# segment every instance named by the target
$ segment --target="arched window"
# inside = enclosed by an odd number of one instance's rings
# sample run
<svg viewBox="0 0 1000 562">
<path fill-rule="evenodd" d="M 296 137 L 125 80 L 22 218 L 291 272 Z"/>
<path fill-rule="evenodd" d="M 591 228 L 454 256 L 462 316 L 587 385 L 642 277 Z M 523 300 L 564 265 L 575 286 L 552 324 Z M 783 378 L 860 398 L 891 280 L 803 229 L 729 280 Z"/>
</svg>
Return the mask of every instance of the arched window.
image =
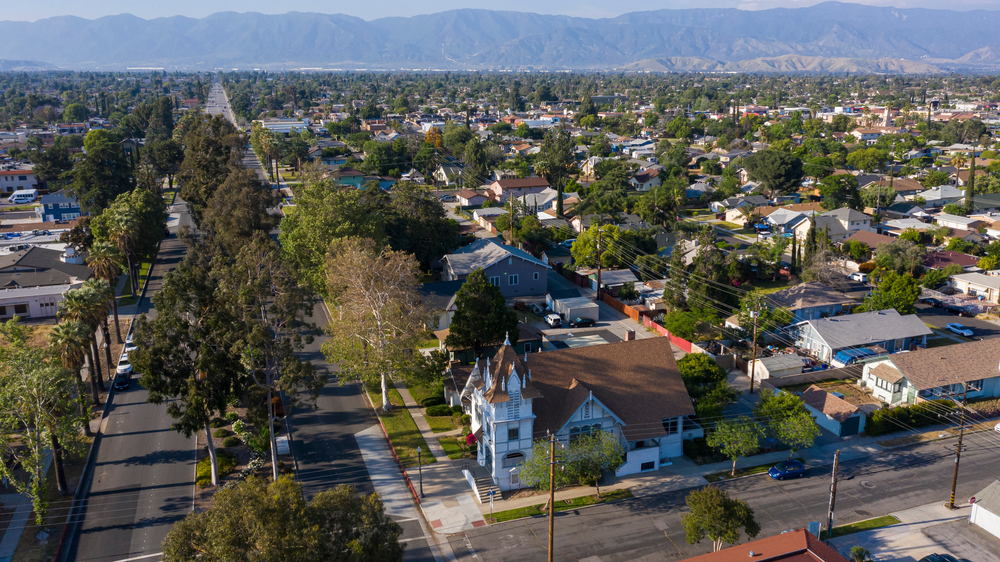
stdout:
<svg viewBox="0 0 1000 562">
<path fill-rule="evenodd" d="M 507 468 L 520 465 L 524 462 L 525 458 L 524 453 L 511 453 L 505 456 L 503 460 L 503 467 Z"/>
</svg>

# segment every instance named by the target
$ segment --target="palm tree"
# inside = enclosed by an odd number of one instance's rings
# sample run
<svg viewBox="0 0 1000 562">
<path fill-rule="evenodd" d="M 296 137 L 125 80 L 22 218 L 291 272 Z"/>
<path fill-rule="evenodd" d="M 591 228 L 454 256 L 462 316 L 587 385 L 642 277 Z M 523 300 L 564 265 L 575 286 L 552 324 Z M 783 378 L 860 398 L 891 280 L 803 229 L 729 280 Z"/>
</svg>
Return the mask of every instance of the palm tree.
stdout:
<svg viewBox="0 0 1000 562">
<path fill-rule="evenodd" d="M 115 292 L 106 281 L 92 278 L 84 283 L 83 287 L 92 294 L 94 311 L 97 323 L 95 328 L 100 328 L 104 344 L 105 356 L 105 361 L 110 370 L 112 363 L 110 347 L 110 334 L 108 324 L 108 316 L 111 310 L 111 302 L 115 300 Z M 102 390 L 105 390 L 102 376 L 99 380 L 99 384 Z"/>
<path fill-rule="evenodd" d="M 139 269 L 134 251 L 134 244 L 137 231 L 137 218 L 131 211 L 122 209 L 117 212 L 114 218 L 111 234 L 112 241 L 126 261 L 129 273 L 130 284 L 133 294 L 137 294 L 139 289 Z"/>
<path fill-rule="evenodd" d="M 120 265 L 122 256 L 116 247 L 107 241 L 96 241 L 91 248 L 87 260 L 88 264 L 97 278 L 106 281 L 112 287 L 117 287 L 118 279 L 121 272 Z M 111 302 L 113 309 L 115 330 L 117 343 L 121 344 L 122 340 L 120 332 L 117 302 L 117 298 L 113 298 Z"/>
<path fill-rule="evenodd" d="M 92 293 L 84 288 L 70 290 L 66 292 L 58 314 L 59 318 L 64 320 L 75 321 L 84 326 L 88 343 L 85 347 L 85 350 L 89 365 L 89 374 L 94 405 L 100 405 L 99 386 L 101 381 L 99 357 L 96 353 L 96 326 L 94 312 L 94 301 Z"/>
<path fill-rule="evenodd" d="M 961 154 L 957 154 L 951 159 L 950 164 L 956 168 L 963 168 L 966 164 L 967 160 L 965 156 Z"/>
<path fill-rule="evenodd" d="M 851 562 L 866 562 L 871 560 L 869 551 L 860 546 L 855 546 L 850 549 L 849 554 Z"/>
<path fill-rule="evenodd" d="M 83 384 L 83 368 L 89 344 L 89 335 L 84 324 L 75 320 L 66 320 L 56 325 L 49 334 L 50 346 L 55 349 L 64 367 L 77 373 L 77 379 L 78 394 L 81 412 L 85 419 L 89 420 L 89 407 L 87 407 L 85 398 L 86 390 Z M 93 435 L 88 421 L 84 425 L 85 435 L 89 437 Z"/>
</svg>

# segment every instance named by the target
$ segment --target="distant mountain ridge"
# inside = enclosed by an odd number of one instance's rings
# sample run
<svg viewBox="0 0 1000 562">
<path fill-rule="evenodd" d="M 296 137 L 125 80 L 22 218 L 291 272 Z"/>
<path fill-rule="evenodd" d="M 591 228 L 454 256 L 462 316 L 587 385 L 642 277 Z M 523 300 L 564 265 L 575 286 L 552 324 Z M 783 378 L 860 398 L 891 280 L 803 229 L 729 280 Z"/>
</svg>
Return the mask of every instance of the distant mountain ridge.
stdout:
<svg viewBox="0 0 1000 562">
<path fill-rule="evenodd" d="M 1000 11 L 957 12 L 944 10 L 886 8 L 830 2 L 802 8 L 747 11 L 732 9 L 693 9 L 634 12 L 614 18 L 596 19 L 500 11 L 464 9 L 411 17 L 390 17 L 367 21 L 352 16 L 292 12 L 280 15 L 222 12 L 200 19 L 179 16 L 146 20 L 127 14 L 88 20 L 67 15 L 31 22 L 0 22 L 0 33 L 19 40 L 0 44 L 0 59 L 42 60 L 66 69 L 120 69 L 130 67 L 161 67 L 169 69 L 261 68 L 422 69 L 658 70 L 662 71 L 845 72 L 927 73 L 957 70 L 986 72 L 1000 70 Z"/>
<path fill-rule="evenodd" d="M 44 62 L 23 60 L 0 60 L 0 71 L 31 71 L 50 70 L 58 68 L 53 65 Z"/>
</svg>

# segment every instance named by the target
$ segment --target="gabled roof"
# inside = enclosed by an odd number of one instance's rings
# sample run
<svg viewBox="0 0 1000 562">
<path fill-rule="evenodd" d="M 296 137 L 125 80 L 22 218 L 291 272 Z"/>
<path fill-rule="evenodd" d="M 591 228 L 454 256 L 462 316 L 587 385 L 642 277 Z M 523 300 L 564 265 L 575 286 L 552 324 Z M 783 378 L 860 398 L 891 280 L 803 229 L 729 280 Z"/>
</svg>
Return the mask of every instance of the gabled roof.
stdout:
<svg viewBox="0 0 1000 562">
<path fill-rule="evenodd" d="M 859 411 L 858 408 L 852 404 L 829 393 L 815 385 L 811 385 L 801 396 L 803 402 L 807 405 L 825 414 L 839 422 L 843 422 Z"/>
<path fill-rule="evenodd" d="M 838 220 L 851 222 L 856 221 L 870 220 L 872 218 L 868 215 L 848 207 L 843 207 L 823 213 L 819 216 L 826 217 L 836 217 Z"/>
<path fill-rule="evenodd" d="M 543 187 L 549 187 L 550 185 L 548 181 L 542 177 L 528 177 L 530 178 L 496 180 L 493 183 L 505 190 L 510 189 L 522 189 Z"/>
<path fill-rule="evenodd" d="M 853 303 L 854 301 L 842 293 L 819 282 L 801 283 L 774 293 L 770 295 L 770 301 L 776 306 L 793 311 L 808 308 Z"/>
<path fill-rule="evenodd" d="M 1000 356 L 1000 339 L 987 339 L 933 348 L 922 349 L 911 352 L 891 355 L 889 359 L 896 368 L 901 373 L 919 390 L 931 389 L 958 383 L 1000 377 L 1000 367 L 998 363 Z"/>
<path fill-rule="evenodd" d="M 867 231 L 857 231 L 848 238 L 847 241 L 856 240 L 861 242 L 869 246 L 869 248 L 873 250 L 877 248 L 878 244 L 885 243 L 890 243 L 895 242 L 896 238 Z"/>
<path fill-rule="evenodd" d="M 690 558 L 686 562 L 848 562 L 838 552 L 815 537 L 804 529 L 799 529 L 723 549 L 719 551 Z M 752 558 L 748 555 L 751 551 L 755 554 Z"/>
<path fill-rule="evenodd" d="M 963 267 L 970 267 L 978 264 L 978 258 L 970 255 L 955 251 L 946 251 L 938 251 L 927 254 L 924 259 L 924 265 L 929 268 L 936 269 L 940 269 L 952 264 L 957 264 Z"/>
<path fill-rule="evenodd" d="M 832 350 L 872 344 L 888 340 L 929 335 L 933 333 L 915 314 L 901 316 L 894 308 L 881 311 L 859 313 L 841 316 L 809 320 L 796 324 L 802 326 L 809 323 L 818 337 L 825 341 Z"/>
<path fill-rule="evenodd" d="M 1000 515 L 1000 480 L 994 480 L 992 483 L 975 495 L 976 501 L 975 505 L 995 515 Z"/>
<path fill-rule="evenodd" d="M 491 239 L 480 239 L 445 256 L 442 261 L 447 261 L 454 273 L 458 275 L 467 275 L 476 269 L 489 267 L 510 256 L 514 256 L 546 268 L 551 268 L 528 253 L 516 248 L 498 243 Z"/>
<path fill-rule="evenodd" d="M 34 247 L 0 256 L 0 287 L 55 285 L 87 280 L 92 276 L 92 272 L 86 265 L 66 263 L 60 260 L 62 252 L 40 247 Z"/>
<path fill-rule="evenodd" d="M 532 382 L 531 373 L 525 363 L 512 346 L 506 342 L 497 352 L 492 361 L 487 363 L 487 368 L 485 376 L 489 386 L 484 393 L 485 400 L 492 404 L 510 401 L 510 387 L 514 382 L 511 377 L 516 374 L 520 392 L 522 398 L 531 399 L 544 397 Z"/>
</svg>

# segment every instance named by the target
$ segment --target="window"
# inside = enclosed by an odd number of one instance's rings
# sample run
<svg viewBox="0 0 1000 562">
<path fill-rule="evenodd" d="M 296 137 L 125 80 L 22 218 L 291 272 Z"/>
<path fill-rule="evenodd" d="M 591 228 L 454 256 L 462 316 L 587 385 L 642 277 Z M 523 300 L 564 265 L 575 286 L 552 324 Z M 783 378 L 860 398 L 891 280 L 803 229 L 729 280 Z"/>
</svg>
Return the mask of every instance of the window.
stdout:
<svg viewBox="0 0 1000 562">
<path fill-rule="evenodd" d="M 525 345 L 524 343 L 524 350 L 526 353 L 530 353 L 532 350 L 531 345 L 530 343 L 526 343 Z"/>
<path fill-rule="evenodd" d="M 678 427 L 677 418 L 671 418 L 663 420 L 663 425 L 664 429 L 668 435 L 674 434 L 678 432 Z"/>
<path fill-rule="evenodd" d="M 508 276 L 508 284 L 513 286 L 514 285 L 518 285 L 519 281 L 519 275 L 515 274 L 513 274 Z"/>
<path fill-rule="evenodd" d="M 509 428 L 508 431 L 508 441 L 512 441 L 520 439 L 519 438 L 519 428 Z"/>
<path fill-rule="evenodd" d="M 645 462 L 640 465 L 640 469 L 641 471 L 652 470 L 655 468 L 655 461 L 648 461 L 650 462 Z"/>
<path fill-rule="evenodd" d="M 533 280 L 537 281 L 538 279 L 539 281 L 539 273 L 537 272 L 533 272 Z"/>
<path fill-rule="evenodd" d="M 521 453 L 510 453 L 504 457 L 503 462 L 503 467 L 508 468 L 514 466 L 518 466 L 524 462 L 524 455 Z"/>
<path fill-rule="evenodd" d="M 981 378 L 980 380 L 970 381 L 966 384 L 969 391 L 981 391 L 983 387 L 983 381 Z"/>
<path fill-rule="evenodd" d="M 15 304 L 14 307 L 14 313 L 17 314 L 27 314 L 28 310 L 28 308 L 26 304 Z"/>
<path fill-rule="evenodd" d="M 498 276 L 491 276 L 489 279 L 490 284 L 495 286 L 498 287 L 500 286 L 500 277 Z"/>
<path fill-rule="evenodd" d="M 67 203 L 59 203 L 59 208 L 62 209 L 69 208 L 69 204 Z"/>
<path fill-rule="evenodd" d="M 18 180 L 21 181 L 25 181 L 27 180 L 27 176 L 21 175 L 22 176 L 18 176 Z"/>
<path fill-rule="evenodd" d="M 520 484 L 519 480 L 519 476 L 516 472 L 512 472 L 511 474 L 510 472 L 510 482 L 511 486 L 517 485 L 518 487 Z"/>
<path fill-rule="evenodd" d="M 7 316 L 7 310 L 5 306 L 0 306 L 0 317 L 5 316 Z"/>
</svg>

